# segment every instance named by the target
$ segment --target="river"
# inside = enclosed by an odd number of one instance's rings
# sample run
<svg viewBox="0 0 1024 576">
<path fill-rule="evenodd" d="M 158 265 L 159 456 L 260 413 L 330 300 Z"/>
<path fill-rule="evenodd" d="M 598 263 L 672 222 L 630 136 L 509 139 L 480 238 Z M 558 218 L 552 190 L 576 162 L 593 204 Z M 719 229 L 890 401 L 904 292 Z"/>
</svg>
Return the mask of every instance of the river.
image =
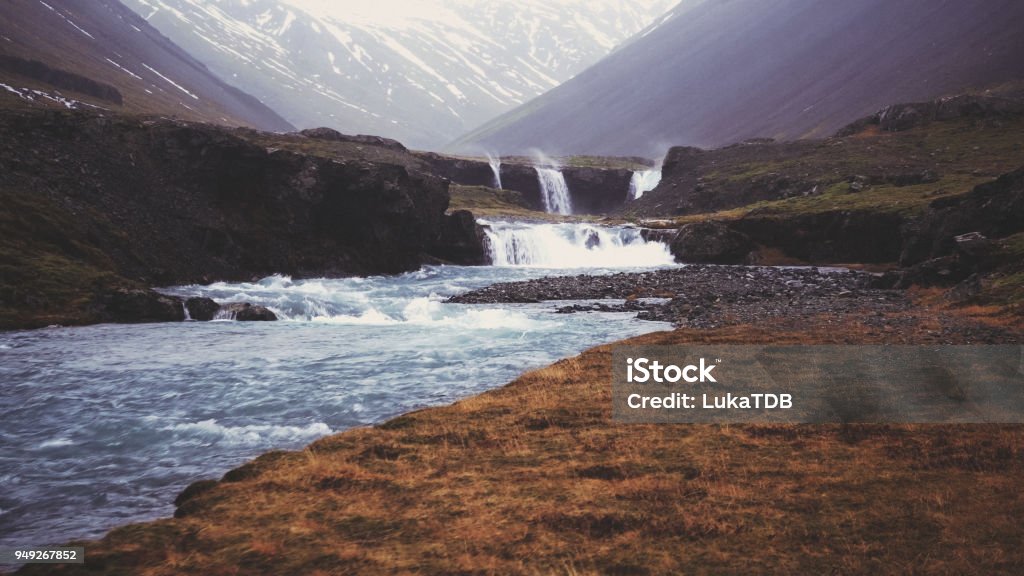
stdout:
<svg viewBox="0 0 1024 576">
<path fill-rule="evenodd" d="M 214 478 L 269 449 L 297 449 L 322 436 L 357 426 L 372 424 L 418 408 L 445 404 L 504 384 L 528 369 L 541 367 L 595 345 L 669 327 L 665 324 L 640 321 L 625 313 L 555 314 L 555 303 L 512 305 L 467 305 L 443 303 L 446 297 L 497 282 L 567 274 L 599 274 L 672 265 L 664 246 L 645 243 L 634 230 L 601 228 L 581 224 L 527 225 L 491 223 L 492 250 L 503 265 L 480 267 L 433 266 L 399 276 L 296 280 L 277 275 L 254 282 L 171 287 L 167 294 L 209 296 L 221 302 L 249 302 L 271 307 L 282 320 L 277 322 L 222 321 L 50 328 L 0 334 L 0 546 L 38 546 L 100 536 L 115 525 L 172 515 L 174 496 L 195 479 Z M 561 240 L 567 243 L 564 250 L 541 249 Z"/>
</svg>

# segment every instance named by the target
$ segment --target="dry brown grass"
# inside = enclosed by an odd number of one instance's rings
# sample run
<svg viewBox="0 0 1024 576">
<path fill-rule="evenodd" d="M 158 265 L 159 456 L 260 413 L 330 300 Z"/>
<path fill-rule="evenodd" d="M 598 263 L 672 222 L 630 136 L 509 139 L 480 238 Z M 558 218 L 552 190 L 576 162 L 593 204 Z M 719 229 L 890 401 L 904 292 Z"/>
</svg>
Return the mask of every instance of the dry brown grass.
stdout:
<svg viewBox="0 0 1024 576">
<path fill-rule="evenodd" d="M 507 386 L 448 406 L 411 413 L 376 427 L 353 430 L 317 441 L 303 451 L 269 454 L 232 473 L 234 481 L 223 482 L 181 507 L 182 518 L 120 528 L 87 548 L 88 567 L 107 574 L 558 574 L 783 573 L 819 574 L 916 573 L 963 574 L 1021 573 L 1024 569 L 1024 490 L 1024 426 L 801 425 L 777 426 L 622 425 L 610 419 L 610 346 L 603 346 L 524 375 Z M 706 331 L 684 329 L 638 337 L 633 343 L 882 343 L 886 338 L 850 315 L 839 325 L 816 321 L 798 330 L 745 325 Z M 919 341 L 929 328 L 923 321 L 904 338 Z"/>
</svg>

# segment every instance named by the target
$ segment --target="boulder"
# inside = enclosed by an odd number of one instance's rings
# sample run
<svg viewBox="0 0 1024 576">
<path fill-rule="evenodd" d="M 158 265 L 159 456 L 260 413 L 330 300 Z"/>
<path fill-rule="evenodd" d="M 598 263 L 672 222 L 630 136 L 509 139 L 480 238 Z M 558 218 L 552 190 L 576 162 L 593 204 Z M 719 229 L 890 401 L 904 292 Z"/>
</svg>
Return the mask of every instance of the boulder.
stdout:
<svg viewBox="0 0 1024 576">
<path fill-rule="evenodd" d="M 745 263 L 754 246 L 749 237 L 719 222 L 707 221 L 683 225 L 670 243 L 670 250 L 677 262 L 694 263 L 737 264 Z"/>
<path fill-rule="evenodd" d="M 477 223 L 472 213 L 466 210 L 457 210 L 446 217 L 442 225 L 439 239 L 430 250 L 430 255 L 444 262 L 466 265 L 484 265 L 489 263 L 489 258 L 485 244 L 485 236 L 482 229 Z"/>
<path fill-rule="evenodd" d="M 116 288 L 100 296 L 99 306 L 101 310 L 99 316 L 106 321 L 128 323 L 183 321 L 185 317 L 183 301 L 178 298 L 161 294 L 152 290 L 136 288 Z"/>
<path fill-rule="evenodd" d="M 208 321 L 213 319 L 220 308 L 220 305 L 210 298 L 200 297 L 190 297 L 185 302 L 185 306 L 191 319 L 199 321 Z"/>
<path fill-rule="evenodd" d="M 270 310 L 265 307 L 248 303 L 233 303 L 221 306 L 221 311 L 230 314 L 233 319 L 237 321 L 274 321 L 278 320 L 277 316 Z"/>
</svg>

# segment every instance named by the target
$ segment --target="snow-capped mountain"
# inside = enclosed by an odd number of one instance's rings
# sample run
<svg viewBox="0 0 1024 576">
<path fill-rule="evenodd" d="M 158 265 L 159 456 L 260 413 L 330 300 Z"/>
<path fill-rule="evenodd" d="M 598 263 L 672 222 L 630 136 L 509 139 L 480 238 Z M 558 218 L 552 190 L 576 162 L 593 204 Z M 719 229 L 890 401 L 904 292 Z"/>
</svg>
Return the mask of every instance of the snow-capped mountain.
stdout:
<svg viewBox="0 0 1024 576">
<path fill-rule="evenodd" d="M 121 0 L 150 23 L 203 62 L 225 80 L 256 96 L 298 127 L 329 126 L 350 133 L 370 133 L 396 138 L 413 147 L 437 148 L 470 129 L 560 84 L 610 52 L 613 48 L 663 15 L 677 0 L 375 0 L 371 2 L 323 0 Z"/>
<path fill-rule="evenodd" d="M 859 0 L 848 2 L 813 0 L 739 0 L 694 2 L 686 0 L 593 66 L 541 96 L 474 130 L 449 146 L 452 151 L 487 150 L 505 155 L 524 153 L 535 147 L 554 154 L 662 155 L 670 145 L 717 147 L 755 137 L 792 139 L 828 136 L 844 125 L 893 103 L 923 101 L 1024 79 L 1024 3 L 1019 0 L 955 1 L 913 0 Z"/>
</svg>

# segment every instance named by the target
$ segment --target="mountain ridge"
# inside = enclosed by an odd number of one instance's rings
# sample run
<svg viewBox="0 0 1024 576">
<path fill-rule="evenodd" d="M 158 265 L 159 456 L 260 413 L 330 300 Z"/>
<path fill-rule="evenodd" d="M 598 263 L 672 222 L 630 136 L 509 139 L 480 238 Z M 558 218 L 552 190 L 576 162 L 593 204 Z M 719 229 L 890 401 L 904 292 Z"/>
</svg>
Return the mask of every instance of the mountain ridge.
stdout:
<svg viewBox="0 0 1024 576">
<path fill-rule="evenodd" d="M 829 8 L 807 0 L 706 2 L 668 19 L 557 88 L 453 141 L 446 149 L 452 152 L 482 147 L 507 155 L 538 147 L 552 154 L 636 154 L 658 156 L 673 144 L 712 148 L 754 137 L 793 139 L 823 136 L 890 103 L 925 100 L 1024 77 L 1024 42 L 1016 31 L 1024 20 L 1024 6 L 1007 0 L 976 5 L 964 2 L 935 3 L 918 0 L 891 2 L 876 0 Z"/>
<path fill-rule="evenodd" d="M 190 120 L 282 131 L 294 129 L 289 123 L 254 97 L 225 82 L 197 60 L 116 0 L 49 0 L 10 0 L 0 5 L 0 54 L 5 62 L 0 67 L 0 80 L 7 87 L 4 91 L 15 94 L 26 100 L 54 103 L 68 107 L 88 104 L 127 113 L 166 114 Z M 53 89 L 71 91 L 68 95 L 52 93 Z"/>
<path fill-rule="evenodd" d="M 597 59 L 673 5 L 675 0 L 633 0 L 629 2 L 574 2 L 555 7 L 534 0 L 412 3 L 393 0 L 347 6 L 344 12 L 334 3 L 311 0 L 229 0 L 207 5 L 181 0 L 124 0 L 127 5 L 219 73 L 262 99 L 299 128 L 330 127 L 345 133 L 373 134 L 399 140 L 412 148 L 435 149 L 469 129 L 557 85 Z"/>
</svg>

